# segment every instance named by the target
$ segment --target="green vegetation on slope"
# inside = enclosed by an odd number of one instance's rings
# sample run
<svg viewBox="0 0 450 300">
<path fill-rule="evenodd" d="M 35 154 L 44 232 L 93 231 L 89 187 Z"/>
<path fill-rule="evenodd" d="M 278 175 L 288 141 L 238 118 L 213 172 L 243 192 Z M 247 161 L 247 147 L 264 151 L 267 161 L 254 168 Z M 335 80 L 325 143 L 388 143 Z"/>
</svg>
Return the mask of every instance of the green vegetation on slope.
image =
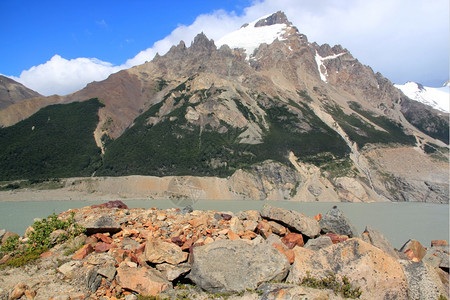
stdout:
<svg viewBox="0 0 450 300">
<path fill-rule="evenodd" d="M 333 130 L 320 120 L 308 106 L 304 104 L 300 105 L 292 102 L 291 105 L 300 110 L 302 115 L 303 121 L 299 116 L 288 109 L 289 105 L 278 106 L 274 106 L 266 110 L 267 116 L 267 120 L 270 125 L 269 131 L 265 135 L 263 144 L 257 146 L 257 153 L 261 160 L 268 159 L 273 159 L 288 164 L 288 154 L 291 150 L 300 160 L 320 166 L 324 162 L 317 160 L 321 153 L 332 153 L 332 155 L 328 156 L 329 160 L 346 157 L 350 150 L 343 139 Z M 302 128 L 302 123 L 307 124 L 308 130 Z"/>
<path fill-rule="evenodd" d="M 376 129 L 370 124 L 364 121 L 355 114 L 348 115 L 344 113 L 340 107 L 336 106 L 332 107 L 328 107 L 328 110 L 335 120 L 347 134 L 351 140 L 357 143 L 358 147 L 362 148 L 365 144 L 372 143 L 396 143 L 408 145 L 415 145 L 415 140 L 414 136 L 405 134 L 401 125 L 383 116 L 375 116 L 370 112 L 363 110 L 357 103 L 353 102 L 349 105 L 353 110 L 366 118 L 386 131 L 381 131 Z"/>
<path fill-rule="evenodd" d="M 174 110 L 154 126 L 147 124 L 147 119 L 156 115 L 162 105 L 162 102 L 153 106 L 135 120 L 134 125 L 117 139 L 110 143 L 104 157 L 104 164 L 97 174 L 102 175 L 118 176 L 134 174 L 159 176 L 176 175 L 221 176 L 231 175 L 235 170 L 248 164 L 252 159 L 250 154 L 242 153 L 246 145 L 239 144 L 238 137 L 242 130 L 223 124 L 229 130 L 225 133 L 221 134 L 216 131 L 208 130 L 200 131 L 200 127 L 189 123 L 185 118 L 186 110 L 189 105 L 189 95 L 183 95 L 176 100 L 177 104 L 182 100 L 182 105 Z"/>
<path fill-rule="evenodd" d="M 102 157 L 92 135 L 98 123 L 97 111 L 102 104 L 96 99 L 69 104 L 48 106 L 29 118 L 11 127 L 0 129 L 0 143 L 5 146 L 0 149 L 0 180 L 7 181 L 0 188 L 19 188 L 25 183 L 11 181 L 19 179 L 41 180 L 57 178 L 94 175 L 101 176 L 147 175 L 162 176 L 177 175 L 214 176 L 225 177 L 233 174 L 237 169 L 246 168 L 266 160 L 274 160 L 290 165 L 288 155 L 291 150 L 300 160 L 314 164 L 331 172 L 339 166 L 347 163 L 349 150 L 344 140 L 316 116 L 307 104 L 299 104 L 292 101 L 287 104 L 278 99 L 270 100 L 260 107 L 266 111 L 265 121 L 270 127 L 264 131 L 262 143 L 254 145 L 240 143 L 240 136 L 247 128 L 237 128 L 221 121 L 221 132 L 207 125 L 202 128 L 189 122 L 185 117 L 189 106 L 194 107 L 205 101 L 218 95 L 219 90 L 207 90 L 191 91 L 187 81 L 167 93 L 161 102 L 154 105 L 134 120 L 134 124 L 117 139 L 111 140 L 105 135 L 102 139 L 105 143 L 105 153 Z M 243 116 L 253 123 L 261 121 L 249 108 L 238 99 L 232 99 Z M 159 111 L 173 93 L 177 95 L 174 99 L 175 108 L 169 113 L 161 117 Z M 200 98 L 200 102 L 190 103 L 189 99 L 194 95 Z"/>
<path fill-rule="evenodd" d="M 96 98 L 87 101 L 47 106 L 28 118 L 10 127 L 0 129 L 0 180 L 29 179 L 86 176 L 90 176 L 101 163 L 101 152 L 95 142 L 93 134 L 99 120 L 97 113 L 99 108 L 103 106 Z"/>
<path fill-rule="evenodd" d="M 245 168 L 268 159 L 282 162 L 290 165 L 288 158 L 289 151 L 293 151 L 296 156 L 309 162 L 315 162 L 315 155 L 326 152 L 334 154 L 328 156 L 329 160 L 346 157 L 349 150 L 342 138 L 324 123 L 305 105 L 286 105 L 274 100 L 269 108 L 265 108 L 267 113 L 266 120 L 270 125 L 270 129 L 265 132 L 262 144 L 254 145 L 240 143 L 239 135 L 247 128 L 235 128 L 224 122 L 220 125 L 228 130 L 224 133 L 220 133 L 207 125 L 202 129 L 198 126 L 188 122 L 185 117 L 188 106 L 194 107 L 199 104 L 189 103 L 190 96 L 196 94 L 206 100 L 211 94 L 204 91 L 189 91 L 186 87 L 186 83 L 183 83 L 167 94 L 175 91 L 184 92 L 175 101 L 177 108 L 160 119 L 158 123 L 154 124 L 148 122 L 149 118 L 159 116 L 159 111 L 167 97 L 161 102 L 153 106 L 136 119 L 133 126 L 117 139 L 109 143 L 104 158 L 103 165 L 96 174 L 108 176 L 119 176 L 135 174 L 160 176 L 177 175 L 216 176 L 224 177 L 233 174 L 237 169 Z M 250 121 L 258 120 L 249 109 L 237 99 L 233 99 L 239 111 Z M 307 124 L 308 130 L 302 129 L 302 122 Z M 290 111 L 297 110 L 299 114 Z M 299 120 L 300 114 L 304 120 Z"/>
</svg>

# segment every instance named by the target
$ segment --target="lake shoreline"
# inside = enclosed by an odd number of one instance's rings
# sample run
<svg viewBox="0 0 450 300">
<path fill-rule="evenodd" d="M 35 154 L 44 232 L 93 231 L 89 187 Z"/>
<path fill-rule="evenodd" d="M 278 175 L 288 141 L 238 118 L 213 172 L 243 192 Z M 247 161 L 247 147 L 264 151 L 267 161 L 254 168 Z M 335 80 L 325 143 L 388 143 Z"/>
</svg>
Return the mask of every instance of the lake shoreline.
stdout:
<svg viewBox="0 0 450 300">
<path fill-rule="evenodd" d="M 442 204 L 418 203 L 395 203 L 391 202 L 375 203 L 349 203 L 319 202 L 315 203 L 307 202 L 279 201 L 235 200 L 222 201 L 218 200 L 198 200 L 180 199 L 174 200 L 167 199 L 163 200 L 139 199 L 117 199 L 112 198 L 106 199 L 90 199 L 82 200 L 52 200 L 40 201 L 36 200 L 0 202 L 0 229 L 4 228 L 10 231 L 22 234 L 28 226 L 32 224 L 35 218 L 44 218 L 54 213 L 58 214 L 71 209 L 76 209 L 113 200 L 121 200 L 131 208 L 150 208 L 155 207 L 159 209 L 180 208 L 190 205 L 196 210 L 215 210 L 221 212 L 230 211 L 236 213 L 240 211 L 259 210 L 266 204 L 300 212 L 308 216 L 313 216 L 325 213 L 334 206 L 338 206 L 362 233 L 367 225 L 379 230 L 385 234 L 394 247 L 401 247 L 408 239 L 413 238 L 426 245 L 432 240 L 437 239 L 449 240 L 449 206 Z"/>
</svg>

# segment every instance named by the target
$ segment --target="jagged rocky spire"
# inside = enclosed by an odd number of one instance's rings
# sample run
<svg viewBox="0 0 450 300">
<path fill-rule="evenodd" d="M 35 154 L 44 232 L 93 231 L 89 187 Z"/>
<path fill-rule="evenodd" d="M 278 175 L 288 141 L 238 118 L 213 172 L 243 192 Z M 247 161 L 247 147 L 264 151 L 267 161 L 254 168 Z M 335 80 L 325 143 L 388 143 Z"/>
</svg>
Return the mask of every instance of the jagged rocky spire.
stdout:
<svg viewBox="0 0 450 300">
<path fill-rule="evenodd" d="M 279 11 L 263 19 L 261 19 L 258 21 L 256 23 L 254 27 L 258 27 L 269 26 L 276 24 L 285 24 L 289 26 L 293 25 L 292 24 L 287 18 L 287 16 L 281 11 Z"/>
</svg>

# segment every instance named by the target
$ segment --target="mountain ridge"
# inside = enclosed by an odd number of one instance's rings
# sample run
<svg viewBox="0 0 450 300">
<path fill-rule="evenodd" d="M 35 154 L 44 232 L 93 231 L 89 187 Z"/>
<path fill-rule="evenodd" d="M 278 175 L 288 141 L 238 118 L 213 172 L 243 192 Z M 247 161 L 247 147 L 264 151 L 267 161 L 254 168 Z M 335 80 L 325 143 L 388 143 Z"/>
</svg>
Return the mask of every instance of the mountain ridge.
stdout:
<svg viewBox="0 0 450 300">
<path fill-rule="evenodd" d="M 27 99 L 38 97 L 43 97 L 39 93 L 30 89 L 26 87 L 22 84 L 15 81 L 5 76 L 0 75 L 0 110 L 18 102 Z"/>
<path fill-rule="evenodd" d="M 279 190 L 281 199 L 296 198 L 296 184 L 284 179 L 269 188 L 256 182 L 263 176 L 254 170 L 270 170 L 267 176 L 277 182 L 276 172 L 284 166 L 292 168 L 295 161 L 305 168 L 318 167 L 322 173 L 308 186 L 324 188 L 334 185 L 339 192 L 336 198 L 359 201 L 378 199 L 448 202 L 448 183 L 398 177 L 395 172 L 382 176 L 384 164 L 377 165 L 367 157 L 372 145 L 386 145 L 390 147 L 415 147 L 424 158 L 432 152 L 445 158 L 448 154 L 448 137 L 445 141 L 445 127 L 448 134 L 448 119 L 429 109 L 419 115 L 415 107 L 406 105 L 409 99 L 387 79 L 362 64 L 341 46 L 318 45 L 310 42 L 292 26 L 282 39 L 276 38 L 269 44 L 261 43 L 250 55 L 244 50 L 226 45 L 217 46 L 201 32 L 188 48 L 182 41 L 163 56 L 158 55 L 150 62 L 113 74 L 104 81 L 89 83 L 86 88 L 65 97 L 39 98 L 43 102 L 71 103 L 97 97 L 103 104 L 98 113 L 99 119 L 94 134 L 96 143 L 102 150 L 102 166 L 94 173 L 98 176 L 145 175 L 167 176 L 172 175 L 187 175 L 228 177 L 234 174 L 250 178 L 260 196 Z M 0 120 L 3 126 L 9 126 L 25 116 L 15 113 L 16 121 L 12 117 L 8 120 L 3 116 L 14 116 L 14 109 L 19 111 L 32 101 L 24 101 L 0 111 Z M 241 29 L 261 23 L 263 29 L 286 23 L 285 15 L 279 12 L 265 18 L 261 18 Z M 393 190 L 418 189 L 423 187 L 430 191 L 430 196 L 404 197 Z M 297 184 L 302 188 L 312 174 L 306 172 Z M 279 165 L 275 168 L 262 167 L 272 161 Z M 437 167 L 436 172 L 449 172 L 441 167 Z M 37 104 L 29 112 L 39 109 Z M 381 155 L 390 152 L 381 149 Z M 289 153 L 293 153 L 295 159 L 291 160 Z M 331 184 L 318 184 L 322 180 Z"/>
</svg>

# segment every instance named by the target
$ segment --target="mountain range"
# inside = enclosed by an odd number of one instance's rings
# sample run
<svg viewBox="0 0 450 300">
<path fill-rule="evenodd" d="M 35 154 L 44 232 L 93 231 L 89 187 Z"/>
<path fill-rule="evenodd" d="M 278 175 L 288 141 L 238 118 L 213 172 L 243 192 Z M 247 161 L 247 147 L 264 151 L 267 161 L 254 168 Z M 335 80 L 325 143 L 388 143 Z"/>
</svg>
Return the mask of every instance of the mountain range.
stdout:
<svg viewBox="0 0 450 300">
<path fill-rule="evenodd" d="M 83 89 L 69 95 L 44 97 L 23 92 L 14 101 L 2 100 L 0 110 L 0 165 L 0 181 L 57 177 L 142 175 L 164 177 L 226 179 L 227 198 L 242 199 L 317 201 L 415 201 L 449 203 L 448 168 L 449 128 L 449 114 L 412 100 L 379 73 L 362 64 L 341 46 L 320 45 L 311 42 L 293 26 L 281 11 L 244 25 L 238 30 L 224 37 L 216 43 L 200 32 L 189 47 L 182 41 L 163 56 L 157 55 L 152 61 L 111 75 L 104 81 L 90 83 Z"/>
</svg>

